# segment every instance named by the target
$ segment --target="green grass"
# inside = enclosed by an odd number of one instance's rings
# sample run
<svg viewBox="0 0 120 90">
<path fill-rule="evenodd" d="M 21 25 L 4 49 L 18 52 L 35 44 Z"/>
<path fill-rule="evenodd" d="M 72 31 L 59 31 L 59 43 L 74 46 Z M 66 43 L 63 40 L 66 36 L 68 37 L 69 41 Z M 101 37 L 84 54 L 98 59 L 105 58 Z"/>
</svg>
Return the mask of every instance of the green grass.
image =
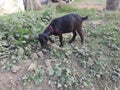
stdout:
<svg viewBox="0 0 120 90">
<path fill-rule="evenodd" d="M 31 72 L 30 74 L 30 71 L 28 75 L 28 73 L 23 76 L 22 79 L 23 85 L 27 85 L 29 82 L 34 81 L 34 82 L 36 85 L 40 85 L 42 83 L 44 75 L 44 70 L 40 68 L 36 68 L 34 73 Z"/>
</svg>

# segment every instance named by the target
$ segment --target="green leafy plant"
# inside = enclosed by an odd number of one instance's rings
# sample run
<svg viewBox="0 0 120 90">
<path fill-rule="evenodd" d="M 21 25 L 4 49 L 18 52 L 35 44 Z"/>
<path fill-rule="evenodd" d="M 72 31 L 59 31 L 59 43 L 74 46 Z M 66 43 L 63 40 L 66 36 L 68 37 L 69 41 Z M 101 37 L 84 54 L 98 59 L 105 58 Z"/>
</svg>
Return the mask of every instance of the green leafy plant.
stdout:
<svg viewBox="0 0 120 90">
<path fill-rule="evenodd" d="M 22 77 L 22 81 L 23 85 L 25 85 L 29 82 L 32 81 L 32 75 L 30 74 L 26 74 Z"/>
<path fill-rule="evenodd" d="M 40 68 L 36 68 L 34 73 L 32 72 L 24 75 L 22 78 L 23 85 L 25 85 L 29 82 L 34 81 L 34 82 L 36 85 L 40 85 L 42 83 L 44 76 L 44 70 Z"/>
<path fill-rule="evenodd" d="M 37 68 L 36 67 L 35 72 L 33 76 L 33 79 L 36 85 L 40 85 L 42 83 L 44 76 L 44 72 L 41 68 Z"/>
<path fill-rule="evenodd" d="M 67 12 L 68 13 L 78 11 L 78 9 L 70 5 L 61 5 L 63 6 L 59 6 L 57 9 L 58 12 Z"/>
</svg>

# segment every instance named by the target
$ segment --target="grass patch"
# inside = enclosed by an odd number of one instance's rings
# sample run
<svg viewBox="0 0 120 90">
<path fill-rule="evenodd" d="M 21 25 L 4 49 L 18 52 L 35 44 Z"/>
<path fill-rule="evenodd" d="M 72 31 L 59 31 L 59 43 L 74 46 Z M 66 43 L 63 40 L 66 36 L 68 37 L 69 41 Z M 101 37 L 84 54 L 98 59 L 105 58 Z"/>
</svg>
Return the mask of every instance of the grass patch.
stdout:
<svg viewBox="0 0 120 90">
<path fill-rule="evenodd" d="M 39 12 L 29 12 L 14 14 L 6 16 L 0 18 L 0 31 L 5 33 L 5 39 L 7 40 L 11 39 L 11 44 L 21 45 L 28 42 L 30 43 L 31 42 L 35 42 L 36 44 L 36 39 L 35 41 L 36 37 L 37 39 L 38 33 L 42 32 L 45 27 L 52 18 L 53 12 L 52 14 L 53 10 L 51 13 L 51 9 L 46 9 L 46 10 Z M 24 43 L 22 43 L 23 41 Z"/>
<path fill-rule="evenodd" d="M 30 72 L 32 73 L 29 73 L 25 74 L 22 78 L 23 85 L 25 85 L 29 82 L 34 81 L 34 82 L 36 85 L 40 85 L 42 83 L 44 75 L 44 70 L 43 70 L 40 68 L 36 68 L 34 73 Z"/>
<path fill-rule="evenodd" d="M 71 13 L 78 11 L 78 9 L 73 6 L 69 5 L 63 5 L 59 7 L 58 6 L 57 11 L 61 13 L 65 12 L 68 13 L 73 12 Z"/>
</svg>

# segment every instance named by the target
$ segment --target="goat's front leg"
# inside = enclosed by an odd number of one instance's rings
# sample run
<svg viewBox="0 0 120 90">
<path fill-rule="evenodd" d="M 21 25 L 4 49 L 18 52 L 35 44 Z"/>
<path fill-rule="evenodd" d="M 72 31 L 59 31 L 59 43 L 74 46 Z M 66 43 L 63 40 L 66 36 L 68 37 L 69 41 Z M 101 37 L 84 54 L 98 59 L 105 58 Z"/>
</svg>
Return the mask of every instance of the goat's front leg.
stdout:
<svg viewBox="0 0 120 90">
<path fill-rule="evenodd" d="M 62 35 L 59 35 L 60 47 L 64 46 L 63 45 L 63 39 Z"/>
</svg>

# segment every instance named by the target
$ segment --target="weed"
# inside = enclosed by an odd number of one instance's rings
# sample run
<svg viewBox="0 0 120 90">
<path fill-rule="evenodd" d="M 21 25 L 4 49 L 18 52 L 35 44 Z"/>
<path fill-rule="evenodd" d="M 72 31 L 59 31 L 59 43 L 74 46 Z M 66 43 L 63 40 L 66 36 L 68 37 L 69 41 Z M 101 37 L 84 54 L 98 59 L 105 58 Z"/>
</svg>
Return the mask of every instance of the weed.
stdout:
<svg viewBox="0 0 120 90">
<path fill-rule="evenodd" d="M 63 12 L 69 13 L 72 12 L 78 11 L 78 9 L 72 6 L 68 5 L 63 5 L 59 7 L 58 6 L 57 11 L 62 13 Z"/>
<path fill-rule="evenodd" d="M 2 68 L 3 70 L 10 71 L 12 67 L 12 64 L 8 62 L 8 63 L 5 64 Z"/>
<path fill-rule="evenodd" d="M 32 81 L 32 75 L 30 74 L 26 74 L 22 77 L 22 81 L 23 85 L 25 85 L 29 82 Z"/>
<path fill-rule="evenodd" d="M 36 85 L 40 85 L 42 83 L 44 76 L 44 72 L 41 68 L 37 68 L 36 67 L 35 72 L 33 76 L 33 79 Z"/>
<path fill-rule="evenodd" d="M 25 85 L 29 82 L 34 81 L 34 82 L 36 85 L 40 85 L 42 83 L 44 76 L 44 70 L 40 68 L 36 68 L 34 73 L 30 72 L 32 73 L 29 73 L 25 74 L 22 78 L 23 85 Z"/>
</svg>

